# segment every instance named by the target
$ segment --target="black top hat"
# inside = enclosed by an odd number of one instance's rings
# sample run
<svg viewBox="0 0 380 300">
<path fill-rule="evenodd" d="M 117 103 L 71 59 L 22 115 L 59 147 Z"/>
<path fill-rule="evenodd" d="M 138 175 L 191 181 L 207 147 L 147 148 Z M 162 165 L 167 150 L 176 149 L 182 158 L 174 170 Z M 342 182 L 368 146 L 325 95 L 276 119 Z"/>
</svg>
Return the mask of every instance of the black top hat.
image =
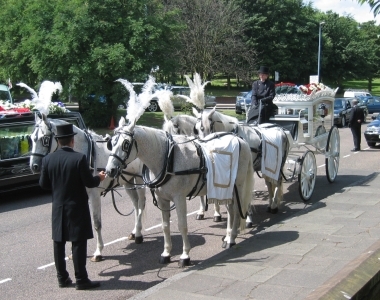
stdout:
<svg viewBox="0 0 380 300">
<path fill-rule="evenodd" d="M 63 138 L 73 136 L 77 134 L 73 132 L 73 125 L 71 124 L 65 124 L 63 125 L 57 125 L 57 133 L 55 137 L 58 138 Z"/>
<path fill-rule="evenodd" d="M 267 74 L 269 74 L 269 68 L 265 66 L 260 66 L 260 70 L 259 68 L 258 73 Z"/>
</svg>

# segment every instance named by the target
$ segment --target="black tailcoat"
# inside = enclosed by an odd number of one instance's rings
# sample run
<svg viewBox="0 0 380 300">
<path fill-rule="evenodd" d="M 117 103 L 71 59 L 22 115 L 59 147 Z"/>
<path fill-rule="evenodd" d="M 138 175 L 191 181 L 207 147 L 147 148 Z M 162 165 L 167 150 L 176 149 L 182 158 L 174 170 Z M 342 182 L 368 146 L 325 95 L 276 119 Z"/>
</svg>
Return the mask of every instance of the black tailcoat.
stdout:
<svg viewBox="0 0 380 300">
<path fill-rule="evenodd" d="M 85 155 L 77 152 L 68 147 L 63 147 L 43 158 L 42 163 L 41 177 L 39 183 L 42 188 L 52 190 L 52 236 L 53 240 L 58 242 L 67 241 L 79 241 L 93 238 L 90 212 L 88 202 L 88 196 L 85 187 L 91 188 L 99 186 L 100 181 L 100 177 L 91 175 Z"/>
</svg>

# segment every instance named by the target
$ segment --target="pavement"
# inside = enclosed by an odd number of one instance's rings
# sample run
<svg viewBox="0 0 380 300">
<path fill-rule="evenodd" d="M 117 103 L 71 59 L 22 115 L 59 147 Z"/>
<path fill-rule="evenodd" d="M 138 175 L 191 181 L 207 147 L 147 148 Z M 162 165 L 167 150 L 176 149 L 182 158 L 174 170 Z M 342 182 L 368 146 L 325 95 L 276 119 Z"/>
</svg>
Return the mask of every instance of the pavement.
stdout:
<svg viewBox="0 0 380 300">
<path fill-rule="evenodd" d="M 298 299 L 380 299 L 380 199 L 378 195 L 380 183 L 380 173 L 376 173 L 345 188 L 342 192 L 332 195 L 293 215 L 292 217 L 267 228 L 254 228 L 256 233 L 240 243 L 197 265 L 193 266 L 157 285 L 136 295 L 132 299 L 253 299 L 277 300 Z"/>
</svg>

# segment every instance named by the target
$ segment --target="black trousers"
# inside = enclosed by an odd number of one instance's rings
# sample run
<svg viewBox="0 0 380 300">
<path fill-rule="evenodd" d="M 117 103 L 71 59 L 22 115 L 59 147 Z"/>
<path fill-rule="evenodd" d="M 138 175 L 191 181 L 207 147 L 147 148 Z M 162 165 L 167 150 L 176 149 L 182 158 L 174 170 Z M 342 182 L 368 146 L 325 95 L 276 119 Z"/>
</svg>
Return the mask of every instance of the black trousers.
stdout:
<svg viewBox="0 0 380 300">
<path fill-rule="evenodd" d="M 360 150 L 361 142 L 361 126 L 360 124 L 358 125 L 351 126 L 351 131 L 353 136 L 354 146 L 355 150 Z"/>
<path fill-rule="evenodd" d="M 87 250 L 87 240 L 80 241 L 75 241 L 71 242 L 72 244 L 72 251 L 73 261 L 75 273 L 76 283 L 83 283 L 88 281 L 88 275 L 86 270 Z M 58 281 L 61 282 L 65 281 L 69 276 L 69 275 L 66 269 L 65 252 L 65 247 L 66 241 L 60 242 L 54 241 L 54 257 L 57 274 Z"/>
</svg>

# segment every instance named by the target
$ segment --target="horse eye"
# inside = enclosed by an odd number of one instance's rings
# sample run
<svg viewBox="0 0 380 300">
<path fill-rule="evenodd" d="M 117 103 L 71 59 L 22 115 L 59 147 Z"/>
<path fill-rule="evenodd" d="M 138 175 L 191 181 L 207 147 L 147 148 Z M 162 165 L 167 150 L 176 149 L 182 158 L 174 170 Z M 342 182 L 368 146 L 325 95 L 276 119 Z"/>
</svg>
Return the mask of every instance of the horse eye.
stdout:
<svg viewBox="0 0 380 300">
<path fill-rule="evenodd" d="M 112 140 L 111 139 L 107 141 L 107 149 L 111 151 L 112 149 Z"/>
</svg>

